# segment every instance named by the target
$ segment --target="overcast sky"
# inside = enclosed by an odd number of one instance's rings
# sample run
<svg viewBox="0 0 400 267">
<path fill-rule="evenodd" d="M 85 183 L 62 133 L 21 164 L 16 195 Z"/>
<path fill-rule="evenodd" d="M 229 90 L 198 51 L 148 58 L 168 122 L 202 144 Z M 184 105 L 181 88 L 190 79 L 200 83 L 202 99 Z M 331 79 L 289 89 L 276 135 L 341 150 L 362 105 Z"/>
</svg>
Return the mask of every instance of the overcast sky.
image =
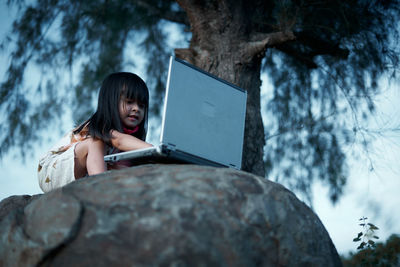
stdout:
<svg viewBox="0 0 400 267">
<path fill-rule="evenodd" d="M 370 155 L 375 170 L 370 172 L 370 164 L 365 157 L 358 160 L 351 160 L 349 165 L 351 169 L 351 173 L 344 195 L 334 207 L 328 200 L 327 188 L 320 184 L 314 185 L 314 209 L 327 229 L 339 253 L 343 253 L 356 249 L 356 244 L 351 241 L 361 230 L 357 220 L 363 216 L 367 217 L 380 228 L 378 235 L 383 241 L 392 233 L 400 234 L 400 198 L 398 192 L 400 188 L 400 141 L 400 133 L 387 132 L 384 136 L 376 139 L 373 144 Z M 18 157 L 14 157 L 10 154 L 5 156 L 0 162 L 0 200 L 12 195 L 30 195 L 42 193 L 38 185 L 36 174 L 39 156 L 47 151 L 53 143 L 45 142 L 33 152 L 33 156 L 28 158 L 25 163 Z M 377 98 L 378 108 L 376 117 L 371 120 L 371 127 L 389 126 L 394 127 L 400 125 L 400 92 L 398 84 L 389 86 L 383 82 L 384 93 Z M 2 1 L 0 5 L 0 36 L 4 39 L 4 34 L 10 27 L 12 20 L 12 12 L 9 12 Z M 3 52 L 0 56 L 0 78 L 3 78 L 8 64 L 8 58 Z M 263 95 L 268 95 L 269 90 L 267 76 L 263 75 Z M 152 140 L 157 140 L 157 133 L 151 131 Z M 66 123 L 66 129 L 72 127 L 72 123 Z M 53 139 L 57 139 L 60 134 L 56 133 Z"/>
</svg>

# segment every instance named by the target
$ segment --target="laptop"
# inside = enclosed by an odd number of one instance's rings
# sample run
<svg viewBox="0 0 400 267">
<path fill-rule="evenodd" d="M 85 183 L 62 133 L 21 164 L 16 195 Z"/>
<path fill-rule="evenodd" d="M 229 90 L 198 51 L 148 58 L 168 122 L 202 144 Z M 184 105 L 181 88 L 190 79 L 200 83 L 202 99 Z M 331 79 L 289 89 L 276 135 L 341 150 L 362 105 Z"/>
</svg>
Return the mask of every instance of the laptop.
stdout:
<svg viewBox="0 0 400 267">
<path fill-rule="evenodd" d="M 171 56 L 170 58 L 162 118 L 161 132 L 159 144 L 152 147 L 108 155 L 103 158 L 107 162 L 116 162 L 122 160 L 131 160 L 134 165 L 146 163 L 187 163 L 241 169 L 242 154 L 244 134 L 247 92 L 240 88 L 228 82 L 218 78 L 178 58 Z"/>
</svg>

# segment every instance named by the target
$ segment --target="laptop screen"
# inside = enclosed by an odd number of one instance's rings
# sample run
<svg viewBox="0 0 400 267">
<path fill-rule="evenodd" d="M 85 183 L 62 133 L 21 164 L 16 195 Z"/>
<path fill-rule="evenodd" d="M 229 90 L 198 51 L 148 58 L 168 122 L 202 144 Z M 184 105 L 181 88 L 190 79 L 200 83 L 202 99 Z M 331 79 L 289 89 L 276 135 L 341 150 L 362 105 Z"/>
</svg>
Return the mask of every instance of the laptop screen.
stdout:
<svg viewBox="0 0 400 267">
<path fill-rule="evenodd" d="M 181 60 L 171 57 L 167 83 L 167 89 L 165 101 L 160 143 L 164 145 L 170 145 L 178 150 L 222 164 L 240 169 L 241 165 L 245 118 L 247 93 L 236 86 L 215 77 Z"/>
</svg>

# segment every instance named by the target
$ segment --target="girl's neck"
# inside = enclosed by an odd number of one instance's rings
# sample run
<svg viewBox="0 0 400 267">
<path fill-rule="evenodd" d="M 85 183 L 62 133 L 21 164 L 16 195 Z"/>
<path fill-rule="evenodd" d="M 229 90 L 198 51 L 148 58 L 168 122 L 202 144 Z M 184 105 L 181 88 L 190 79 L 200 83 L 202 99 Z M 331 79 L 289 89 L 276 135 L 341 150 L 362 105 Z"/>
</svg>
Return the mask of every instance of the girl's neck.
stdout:
<svg viewBox="0 0 400 267">
<path fill-rule="evenodd" d="M 124 127 L 123 128 L 124 133 L 127 134 L 131 135 L 137 132 L 138 132 L 139 128 L 139 126 L 134 127 L 132 130 L 132 128 L 128 128 Z"/>
</svg>

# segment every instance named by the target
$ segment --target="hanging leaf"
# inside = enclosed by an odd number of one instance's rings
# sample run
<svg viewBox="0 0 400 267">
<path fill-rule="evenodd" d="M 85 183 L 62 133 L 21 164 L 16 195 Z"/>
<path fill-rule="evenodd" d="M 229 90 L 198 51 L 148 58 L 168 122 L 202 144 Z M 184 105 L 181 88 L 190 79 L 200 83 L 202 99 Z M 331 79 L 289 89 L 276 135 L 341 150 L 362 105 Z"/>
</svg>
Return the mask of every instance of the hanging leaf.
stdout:
<svg viewBox="0 0 400 267">
<path fill-rule="evenodd" d="M 371 230 L 378 230 L 379 228 L 373 224 L 372 223 L 368 223 L 368 225 L 369 225 Z"/>
<path fill-rule="evenodd" d="M 365 247 L 366 243 L 364 242 L 363 242 L 356 248 L 359 249 L 363 249 Z"/>
</svg>

